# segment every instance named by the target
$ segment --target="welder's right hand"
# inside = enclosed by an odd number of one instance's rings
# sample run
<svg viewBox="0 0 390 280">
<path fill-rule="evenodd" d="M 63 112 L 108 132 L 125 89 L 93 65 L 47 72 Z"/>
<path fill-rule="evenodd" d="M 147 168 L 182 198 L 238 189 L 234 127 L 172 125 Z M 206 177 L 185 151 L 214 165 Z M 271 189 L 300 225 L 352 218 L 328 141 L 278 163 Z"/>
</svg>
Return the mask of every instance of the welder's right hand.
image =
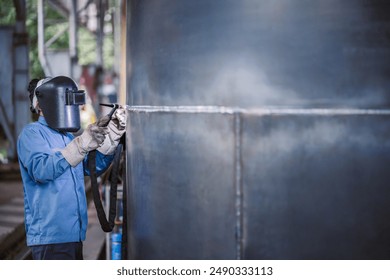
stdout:
<svg viewBox="0 0 390 280">
<path fill-rule="evenodd" d="M 81 135 L 77 137 L 68 144 L 61 152 L 64 157 L 73 168 L 82 161 L 89 151 L 95 150 L 101 146 L 106 136 L 104 136 L 108 133 L 108 129 L 105 127 L 101 127 L 96 124 L 90 124 L 84 131 Z"/>
<path fill-rule="evenodd" d="M 78 137 L 79 138 L 78 142 L 80 143 L 79 145 L 80 149 L 86 153 L 92 150 L 94 150 L 101 146 L 105 139 L 105 135 L 108 133 L 108 129 L 105 127 L 101 127 L 96 124 L 90 124 L 84 132 L 79 136 L 74 139 L 75 141 Z"/>
</svg>

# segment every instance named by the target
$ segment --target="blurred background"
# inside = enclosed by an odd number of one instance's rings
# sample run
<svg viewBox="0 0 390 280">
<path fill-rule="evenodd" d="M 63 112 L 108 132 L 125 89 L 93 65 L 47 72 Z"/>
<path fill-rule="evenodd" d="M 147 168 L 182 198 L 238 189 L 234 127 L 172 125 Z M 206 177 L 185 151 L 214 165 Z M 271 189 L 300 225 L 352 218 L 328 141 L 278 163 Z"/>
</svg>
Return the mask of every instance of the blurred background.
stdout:
<svg viewBox="0 0 390 280">
<path fill-rule="evenodd" d="M 30 112 L 27 88 L 30 79 L 62 75 L 72 77 L 81 88 L 87 91 L 87 103 L 81 109 L 81 120 L 82 128 L 95 121 L 97 117 L 108 112 L 97 104 L 101 102 L 125 104 L 125 79 L 121 78 L 124 74 L 126 14 L 126 1 L 118 0 L 13 0 L 0 0 L 0 150 L 0 186 L 1 190 L 0 201 L 0 246 L 1 258 L 15 258 L 19 253 L 19 258 L 29 257 L 29 252 L 24 245 L 24 238 L 22 188 L 16 152 L 16 141 L 22 127 L 38 118 Z M 97 239 L 95 258 L 99 256 L 105 236 L 101 234 Z"/>
<path fill-rule="evenodd" d="M 97 1 L 48 1 L 42 0 L 22 1 L 2 0 L 0 4 L 1 68 L 1 76 L 0 80 L 1 90 L 0 98 L 1 104 L 1 132 L 0 157 L 2 162 L 15 159 L 15 151 L 14 142 L 22 127 L 31 120 L 31 115 L 27 110 L 23 110 L 23 106 L 28 106 L 28 96 L 26 96 L 26 86 L 30 79 L 62 75 L 72 77 L 88 94 L 88 103 L 83 110 L 82 117 L 85 123 L 90 123 L 100 112 L 99 102 L 115 102 L 121 99 L 124 104 L 124 85 L 120 83 L 121 67 L 121 57 L 124 53 L 125 23 L 126 16 L 125 1 L 111 1 L 107 0 Z"/>
</svg>

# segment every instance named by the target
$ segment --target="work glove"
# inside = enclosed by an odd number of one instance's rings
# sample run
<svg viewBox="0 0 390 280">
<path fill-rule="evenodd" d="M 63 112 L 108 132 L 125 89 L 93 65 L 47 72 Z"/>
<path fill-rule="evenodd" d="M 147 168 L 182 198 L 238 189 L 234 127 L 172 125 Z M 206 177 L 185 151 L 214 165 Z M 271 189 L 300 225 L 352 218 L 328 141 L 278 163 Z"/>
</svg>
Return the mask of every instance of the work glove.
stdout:
<svg viewBox="0 0 390 280">
<path fill-rule="evenodd" d="M 101 146 L 105 139 L 105 137 L 108 132 L 108 127 L 101 127 L 96 123 L 89 125 L 80 136 L 77 137 L 68 144 L 64 149 L 60 151 L 69 164 L 73 167 L 77 165 L 82 161 L 89 151 L 95 150 Z"/>
<path fill-rule="evenodd" d="M 108 133 L 105 137 L 104 143 L 97 150 L 101 153 L 105 155 L 110 155 L 114 153 L 116 148 L 120 141 L 120 139 L 126 130 L 126 110 L 120 106 L 114 113 L 111 119 L 108 123 L 107 127 L 108 129 Z M 108 119 L 108 116 L 105 116 L 99 119 L 98 123 L 107 123 Z"/>
</svg>

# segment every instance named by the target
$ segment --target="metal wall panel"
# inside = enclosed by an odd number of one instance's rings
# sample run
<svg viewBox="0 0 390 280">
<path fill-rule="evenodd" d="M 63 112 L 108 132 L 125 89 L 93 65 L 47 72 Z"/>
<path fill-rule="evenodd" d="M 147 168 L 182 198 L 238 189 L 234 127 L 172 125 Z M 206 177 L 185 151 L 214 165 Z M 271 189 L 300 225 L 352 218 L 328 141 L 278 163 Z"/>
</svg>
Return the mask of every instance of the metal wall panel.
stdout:
<svg viewBox="0 0 390 280">
<path fill-rule="evenodd" d="M 131 202 L 129 211 L 130 225 L 130 244 L 131 258 L 150 259 L 206 259 L 235 258 L 235 225 L 234 147 L 233 126 L 231 118 L 215 115 L 143 114 L 131 114 L 131 129 L 129 167 L 131 173 L 129 183 L 129 198 Z"/>
<path fill-rule="evenodd" d="M 346 0 L 297 0 L 293 1 L 257 0 L 234 0 L 198 1 L 164 0 L 140 1 L 135 0 L 130 5 L 129 57 L 131 65 L 129 104 L 164 105 L 218 105 L 247 107 L 268 105 L 299 106 L 341 106 L 380 107 L 389 105 L 388 89 L 390 85 L 388 74 L 390 70 L 390 41 L 388 34 L 390 4 L 386 1 Z"/>
<path fill-rule="evenodd" d="M 386 187 L 389 177 L 386 171 L 389 162 L 388 123 L 389 110 L 340 113 L 339 108 L 362 108 L 377 109 L 389 107 L 390 39 L 387 32 L 390 21 L 390 3 L 383 1 L 347 0 L 281 1 L 231 0 L 199 1 L 159 0 L 142 1 L 134 0 L 128 4 L 128 100 L 129 111 L 127 187 L 129 191 L 129 258 L 150 259 L 345 259 L 367 259 L 390 258 L 389 243 L 386 238 L 390 233 L 390 224 L 386 219 L 390 194 Z M 198 106 L 201 112 L 205 105 L 226 106 L 207 113 L 186 113 L 169 106 Z M 158 106 L 148 112 L 137 109 L 134 105 Z M 326 108 L 326 114 L 319 113 L 312 108 Z"/>
<path fill-rule="evenodd" d="M 244 230 L 245 240 L 244 258 L 251 259 L 389 259 L 390 241 L 388 237 L 390 226 L 387 215 L 389 211 L 390 191 L 387 184 L 390 180 L 390 116 L 354 116 L 281 116 L 245 117 L 243 123 L 242 147 L 243 167 L 244 210 L 245 224 Z"/>
</svg>

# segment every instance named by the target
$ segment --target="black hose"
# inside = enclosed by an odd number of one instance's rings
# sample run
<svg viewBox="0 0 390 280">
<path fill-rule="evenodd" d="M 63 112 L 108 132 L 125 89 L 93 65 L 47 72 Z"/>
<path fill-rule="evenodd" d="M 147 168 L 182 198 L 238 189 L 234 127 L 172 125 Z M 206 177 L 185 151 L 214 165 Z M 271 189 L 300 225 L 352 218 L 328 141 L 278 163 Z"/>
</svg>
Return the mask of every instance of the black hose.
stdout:
<svg viewBox="0 0 390 280">
<path fill-rule="evenodd" d="M 116 211 L 117 189 L 119 172 L 120 162 L 123 146 L 122 144 L 118 144 L 117 148 L 116 148 L 111 172 L 110 193 L 110 200 L 109 217 L 107 221 L 106 216 L 101 200 L 98 183 L 97 184 L 96 163 L 96 150 L 89 152 L 88 159 L 88 167 L 90 172 L 91 184 L 93 199 L 101 227 L 104 232 L 111 232 L 115 225 Z"/>
</svg>

